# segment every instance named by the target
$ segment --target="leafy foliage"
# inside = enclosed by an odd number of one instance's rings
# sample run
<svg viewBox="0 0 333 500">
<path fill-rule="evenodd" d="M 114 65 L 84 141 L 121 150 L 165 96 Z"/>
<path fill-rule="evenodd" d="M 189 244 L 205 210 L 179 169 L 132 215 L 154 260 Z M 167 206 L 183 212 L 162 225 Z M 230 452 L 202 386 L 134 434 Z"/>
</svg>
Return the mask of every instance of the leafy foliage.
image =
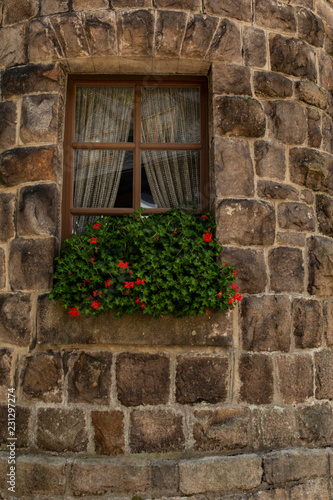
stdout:
<svg viewBox="0 0 333 500">
<path fill-rule="evenodd" d="M 214 236 L 215 221 L 209 213 L 199 216 L 181 209 L 177 209 L 161 214 L 142 215 L 143 209 L 128 215 L 116 217 L 102 217 L 88 227 L 83 235 L 73 235 L 65 241 L 64 247 L 58 261 L 54 279 L 55 283 L 50 298 L 61 302 L 73 317 L 82 314 L 95 315 L 113 308 L 117 317 L 139 311 L 157 318 L 171 313 L 176 317 L 190 316 L 231 308 L 236 301 L 241 299 L 238 289 L 232 282 L 236 274 L 235 270 L 227 264 L 220 265 L 221 246 Z"/>
</svg>

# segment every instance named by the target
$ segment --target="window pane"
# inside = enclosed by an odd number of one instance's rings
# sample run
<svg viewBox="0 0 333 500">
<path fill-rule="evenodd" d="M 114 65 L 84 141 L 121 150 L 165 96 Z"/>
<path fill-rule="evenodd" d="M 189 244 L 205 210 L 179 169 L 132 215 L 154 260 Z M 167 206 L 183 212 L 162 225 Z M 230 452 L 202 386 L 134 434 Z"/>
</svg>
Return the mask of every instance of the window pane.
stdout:
<svg viewBox="0 0 333 500">
<path fill-rule="evenodd" d="M 191 87 L 159 87 L 142 87 L 142 102 L 141 141 L 145 143 L 200 143 L 200 89 Z"/>
<path fill-rule="evenodd" d="M 74 150 L 73 196 L 73 208 L 111 208 L 115 207 L 130 208 L 133 206 L 133 151 L 115 150 Z"/>
<path fill-rule="evenodd" d="M 75 125 L 74 142 L 131 142 L 133 135 L 134 90 L 134 87 L 88 86 L 77 86 L 75 97 Z"/>
<path fill-rule="evenodd" d="M 176 208 L 182 205 L 186 207 L 200 208 L 200 151 L 156 151 L 148 150 L 142 152 L 142 166 L 145 172 L 145 176 L 142 175 L 141 198 L 141 205 L 145 207 L 147 203 L 153 204 L 150 208 Z"/>
</svg>

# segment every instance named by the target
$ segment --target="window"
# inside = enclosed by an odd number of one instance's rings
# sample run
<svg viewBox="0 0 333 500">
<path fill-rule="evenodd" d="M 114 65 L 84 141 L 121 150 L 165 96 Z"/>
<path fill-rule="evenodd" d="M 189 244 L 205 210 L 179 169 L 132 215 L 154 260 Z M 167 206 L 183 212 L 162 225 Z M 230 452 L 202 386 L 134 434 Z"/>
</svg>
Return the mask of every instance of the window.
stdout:
<svg viewBox="0 0 333 500">
<path fill-rule="evenodd" d="M 71 232 L 82 232 L 86 223 L 91 222 L 98 216 L 130 213 L 143 206 L 149 212 L 161 212 L 180 206 L 193 207 L 200 211 L 206 209 L 208 180 L 207 167 L 208 126 L 207 121 L 207 83 L 205 77 L 169 78 L 146 77 L 86 78 L 77 76 L 69 78 L 65 135 L 65 166 L 63 206 L 63 236 L 67 237 Z"/>
</svg>

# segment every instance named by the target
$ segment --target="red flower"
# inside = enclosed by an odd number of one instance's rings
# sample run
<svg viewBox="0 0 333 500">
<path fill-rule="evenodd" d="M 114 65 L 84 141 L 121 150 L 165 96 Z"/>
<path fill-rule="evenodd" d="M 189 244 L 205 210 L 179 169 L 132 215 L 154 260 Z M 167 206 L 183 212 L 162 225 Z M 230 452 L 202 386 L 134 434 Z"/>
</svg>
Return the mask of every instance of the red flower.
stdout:
<svg viewBox="0 0 333 500">
<path fill-rule="evenodd" d="M 100 307 L 100 303 L 96 300 L 92 302 L 91 307 L 96 310 Z"/>
<path fill-rule="evenodd" d="M 200 219 L 206 219 L 209 217 L 205 215 L 204 215 L 200 217 L 202 218 Z"/>
<path fill-rule="evenodd" d="M 86 282 L 88 283 L 92 280 L 89 279 L 87 279 Z"/>
<path fill-rule="evenodd" d="M 233 300 L 231 297 L 229 300 L 229 304 L 233 304 Z"/>
<path fill-rule="evenodd" d="M 111 287 L 111 282 L 109 278 L 105 283 L 105 288 L 109 287 L 110 285 Z"/>
<path fill-rule="evenodd" d="M 126 268 L 127 270 L 128 266 L 128 262 L 125 262 L 125 264 L 122 260 L 120 261 L 119 262 L 118 267 L 122 268 Z"/>
<path fill-rule="evenodd" d="M 205 242 L 210 242 L 212 239 L 212 233 L 211 235 L 208 231 L 204 234 L 203 238 Z"/>
<path fill-rule="evenodd" d="M 233 270 L 232 272 L 234 275 L 235 277 L 237 273 L 236 270 Z"/>
<path fill-rule="evenodd" d="M 99 229 L 101 226 L 101 224 L 97 223 L 96 222 L 93 226 L 93 229 Z"/>
<path fill-rule="evenodd" d="M 124 287 L 128 289 L 133 288 L 134 288 L 134 282 L 125 282 L 125 283 Z"/>
<path fill-rule="evenodd" d="M 220 298 L 222 297 L 222 291 L 221 291 L 216 295 Z"/>
<path fill-rule="evenodd" d="M 91 263 L 94 263 L 94 260 L 96 259 L 92 258 L 91 259 Z"/>
<path fill-rule="evenodd" d="M 80 316 L 80 311 L 75 307 L 70 307 L 69 310 L 69 314 L 73 317 Z"/>
<path fill-rule="evenodd" d="M 140 278 L 137 278 L 135 282 L 135 284 L 139 285 L 140 284 L 145 284 L 146 279 L 141 280 Z"/>
<path fill-rule="evenodd" d="M 145 307 L 146 303 L 143 302 L 141 306 L 139 306 L 143 309 Z"/>
<path fill-rule="evenodd" d="M 141 301 L 141 300 L 138 296 L 135 301 L 136 303 L 140 303 Z"/>
<path fill-rule="evenodd" d="M 205 311 L 208 313 L 211 313 L 211 311 L 209 310 Z"/>
<path fill-rule="evenodd" d="M 97 239 L 98 238 L 94 237 L 90 239 L 90 243 L 93 244 L 97 244 Z"/>
<path fill-rule="evenodd" d="M 172 231 L 174 235 L 177 235 L 177 231 L 173 230 L 175 231 Z"/>
</svg>

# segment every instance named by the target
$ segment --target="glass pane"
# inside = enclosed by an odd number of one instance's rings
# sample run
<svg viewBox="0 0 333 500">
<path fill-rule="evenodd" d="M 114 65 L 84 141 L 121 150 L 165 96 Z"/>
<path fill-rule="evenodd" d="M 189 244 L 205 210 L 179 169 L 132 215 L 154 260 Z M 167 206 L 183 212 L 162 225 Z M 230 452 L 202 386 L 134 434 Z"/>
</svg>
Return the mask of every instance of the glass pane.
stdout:
<svg viewBox="0 0 333 500">
<path fill-rule="evenodd" d="M 134 87 L 88 86 L 77 86 L 75 97 L 75 123 L 74 142 L 131 142 L 133 137 L 134 95 Z"/>
<path fill-rule="evenodd" d="M 73 208 L 111 208 L 115 207 L 130 208 L 133 206 L 133 151 L 115 150 L 74 150 L 73 198 Z"/>
<path fill-rule="evenodd" d="M 187 87 L 155 87 L 142 87 L 142 102 L 141 141 L 145 143 L 200 143 L 200 88 Z"/>
<path fill-rule="evenodd" d="M 200 207 L 200 151 L 166 151 L 148 150 L 142 152 L 142 170 L 144 170 L 144 176 L 142 173 L 141 198 L 141 205 L 147 208 L 176 208 L 180 206 L 196 208 Z"/>
</svg>

